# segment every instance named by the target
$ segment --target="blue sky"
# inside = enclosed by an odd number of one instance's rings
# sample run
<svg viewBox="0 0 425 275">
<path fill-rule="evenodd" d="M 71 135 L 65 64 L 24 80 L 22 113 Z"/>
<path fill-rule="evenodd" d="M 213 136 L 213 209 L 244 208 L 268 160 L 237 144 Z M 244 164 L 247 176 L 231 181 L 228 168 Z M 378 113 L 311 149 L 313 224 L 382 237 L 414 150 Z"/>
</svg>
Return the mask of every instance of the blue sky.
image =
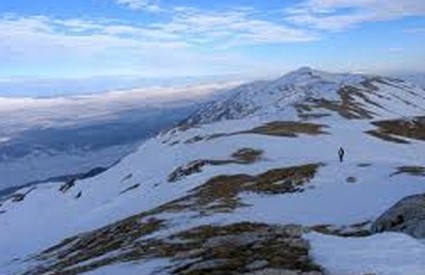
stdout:
<svg viewBox="0 0 425 275">
<path fill-rule="evenodd" d="M 398 72 L 425 72 L 425 1 L 421 0 L 303 0 L 299 1 L 267 0 L 218 0 L 212 1 L 188 0 L 5 0 L 0 2 L 0 81 L 15 79 L 93 77 L 104 76 L 171 77 L 238 74 L 243 75 L 257 75 L 280 74 L 301 66 L 308 66 L 331 71 L 355 71 L 379 73 Z"/>
</svg>

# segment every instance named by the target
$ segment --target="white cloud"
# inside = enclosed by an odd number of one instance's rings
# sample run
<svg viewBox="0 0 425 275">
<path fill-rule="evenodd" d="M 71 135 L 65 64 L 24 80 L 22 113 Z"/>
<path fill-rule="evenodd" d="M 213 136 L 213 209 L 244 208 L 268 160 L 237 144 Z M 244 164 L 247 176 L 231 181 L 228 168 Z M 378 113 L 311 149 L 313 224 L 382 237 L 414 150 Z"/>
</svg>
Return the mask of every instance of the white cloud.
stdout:
<svg viewBox="0 0 425 275">
<path fill-rule="evenodd" d="M 238 9 L 221 12 L 184 8 L 176 8 L 174 13 L 154 23 L 142 25 L 123 23 L 116 20 L 106 20 L 60 19 L 43 16 L 22 16 L 12 15 L 0 16 L 0 56 L 4 73 L 6 68 L 25 68 L 24 71 L 39 71 L 34 68 L 49 69 L 60 73 L 70 69 L 72 75 L 83 75 L 88 72 L 98 74 L 149 74 L 150 76 L 160 74 L 199 74 L 209 69 L 222 72 L 232 71 L 240 65 L 254 65 L 235 52 L 230 53 L 235 47 L 260 44 L 276 44 L 310 41 L 318 38 L 309 32 L 289 27 L 282 23 L 257 18 L 255 12 L 249 9 Z M 226 62 L 235 64 L 225 65 Z"/>
<path fill-rule="evenodd" d="M 286 10 L 286 15 L 288 20 L 294 23 L 308 27 L 313 28 L 332 31 L 340 31 L 365 22 L 371 22 L 392 20 L 409 16 L 425 15 L 425 1 L 421 0 L 405 0 L 401 1 L 387 0 L 309 0 L 303 2 L 295 7 Z"/>
<path fill-rule="evenodd" d="M 243 55 L 239 49 L 246 46 L 309 42 L 320 39 L 322 30 L 331 31 L 344 30 L 364 22 L 388 20 L 415 15 L 425 14 L 425 2 L 416 0 L 395 1 L 375 0 L 305 0 L 285 11 L 285 17 L 277 17 L 274 11 L 263 12 L 252 8 L 229 8 L 225 10 L 208 10 L 186 7 L 162 7 L 157 0 L 113 0 L 118 4 L 137 10 L 161 12 L 153 17 L 151 23 L 124 23 L 115 19 L 61 19 L 44 16 L 34 16 L 0 15 L 0 59 L 2 63 L 0 76 L 25 75 L 34 72 L 47 70 L 72 76 L 100 74 L 133 74 L 153 76 L 158 75 L 185 75 L 239 71 L 254 67 L 258 68 L 268 62 L 254 56 Z"/>
<path fill-rule="evenodd" d="M 158 12 L 162 10 L 156 0 L 115 0 L 117 4 L 122 5 L 134 10 L 144 10 L 152 12 Z"/>
<path fill-rule="evenodd" d="M 117 113 L 145 107 L 161 107 L 179 104 L 183 102 L 191 102 L 202 101 L 214 94 L 226 89 L 240 84 L 240 82 L 214 82 L 207 84 L 202 84 L 180 87 L 163 87 L 123 90 L 106 92 L 101 94 L 97 94 L 66 97 L 38 98 L 25 97 L 7 98 L 0 97 L 0 127 L 14 129 L 24 127 L 24 128 L 36 126 L 58 126 L 85 121 L 93 121 L 97 119 L 103 119 L 106 117 L 114 117 Z M 0 137 L 0 143 L 5 141 L 3 137 Z"/>
<path fill-rule="evenodd" d="M 119 4 L 135 10 L 162 11 L 152 22 L 141 25 L 136 23 L 123 23 L 117 20 L 58 19 L 45 16 L 20 16 L 12 15 L 0 17 L 0 57 L 4 64 L 22 68 L 26 71 L 34 71 L 38 65 L 43 69 L 58 67 L 58 72 L 68 70 L 74 76 L 89 74 L 134 74 L 151 76 L 162 75 L 191 75 L 240 72 L 247 71 L 251 72 L 256 68 L 263 67 L 264 63 L 250 56 L 243 56 L 234 50 L 241 46 L 306 42 L 319 39 L 313 32 L 289 26 L 285 22 L 265 17 L 253 8 L 234 8 L 210 11 L 187 7 L 171 7 L 163 10 L 158 1 L 122 0 L 114 0 Z"/>
<path fill-rule="evenodd" d="M 405 31 L 406 33 L 417 34 L 425 34 L 425 27 L 416 27 L 418 28 L 414 28 L 406 29 Z"/>
<path fill-rule="evenodd" d="M 205 11 L 196 9 L 184 8 L 178 8 L 171 22 L 157 26 L 171 33 L 177 33 L 186 40 L 195 43 L 219 43 L 221 46 L 226 45 L 230 46 L 252 44 L 275 43 L 285 43 L 310 41 L 316 39 L 316 36 L 309 32 L 300 29 L 289 27 L 282 23 L 264 20 L 256 18 L 255 12 L 248 9 L 233 10 L 227 11 Z"/>
</svg>

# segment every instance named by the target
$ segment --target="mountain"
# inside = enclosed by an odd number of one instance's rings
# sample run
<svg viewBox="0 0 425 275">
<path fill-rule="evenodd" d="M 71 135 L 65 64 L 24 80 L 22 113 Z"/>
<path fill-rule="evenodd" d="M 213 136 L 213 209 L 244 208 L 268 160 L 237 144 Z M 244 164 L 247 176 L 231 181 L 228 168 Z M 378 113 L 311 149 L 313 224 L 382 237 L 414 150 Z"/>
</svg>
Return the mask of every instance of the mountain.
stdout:
<svg viewBox="0 0 425 275">
<path fill-rule="evenodd" d="M 414 83 L 419 86 L 425 89 L 425 73 L 412 73 L 410 74 L 402 74 L 397 76 L 397 77 L 412 83 Z"/>
<path fill-rule="evenodd" d="M 52 183 L 21 189 L 1 204 L 0 211 L 0 273 L 5 274 L 234 274 L 367 274 L 420 274 L 425 268 L 425 245 L 421 241 L 400 233 L 373 234 L 371 226 L 378 217 L 397 202 L 407 196 L 424 193 L 425 155 L 418 153 L 425 149 L 425 90 L 406 81 L 378 76 L 327 73 L 303 67 L 274 81 L 262 81 L 243 85 L 227 92 L 227 96 L 204 106 L 174 128 L 146 141 L 139 149 L 105 172 L 92 178 L 68 181 L 60 185 Z M 346 151 L 342 162 L 337 158 L 340 146 Z"/>
</svg>

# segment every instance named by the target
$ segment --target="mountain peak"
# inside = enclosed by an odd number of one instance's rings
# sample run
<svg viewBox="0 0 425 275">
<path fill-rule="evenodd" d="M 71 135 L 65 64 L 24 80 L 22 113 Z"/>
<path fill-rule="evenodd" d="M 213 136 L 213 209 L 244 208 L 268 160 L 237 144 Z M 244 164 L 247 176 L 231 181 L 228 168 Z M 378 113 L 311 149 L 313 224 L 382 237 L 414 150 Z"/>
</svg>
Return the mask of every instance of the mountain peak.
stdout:
<svg viewBox="0 0 425 275">
<path fill-rule="evenodd" d="M 378 113 L 376 109 L 379 105 L 379 113 L 382 112 L 387 113 L 391 104 L 387 102 L 378 103 L 383 95 L 396 88 L 399 94 L 414 88 L 408 85 L 402 85 L 398 82 L 388 79 L 358 74 L 330 73 L 317 70 L 307 67 L 302 67 L 275 80 L 246 84 L 229 91 L 228 96 L 208 105 L 187 119 L 182 123 L 190 125 L 216 122 L 221 120 L 240 119 L 253 115 L 265 117 L 280 116 L 283 112 L 292 113 L 294 104 L 303 103 L 307 105 L 307 101 L 314 101 L 323 103 L 318 105 L 326 109 L 339 112 L 345 117 L 365 117 L 369 118 L 374 114 Z M 366 112 L 365 101 L 374 106 L 369 106 L 371 111 Z M 363 110 L 362 114 L 353 114 L 354 110 Z M 388 104 L 388 108 L 381 107 Z M 407 103 L 400 103 L 404 106 Z"/>
<path fill-rule="evenodd" d="M 282 76 L 281 79 L 289 79 L 293 81 L 300 78 L 312 77 L 317 78 L 330 79 L 333 81 L 338 81 L 338 77 L 345 76 L 347 75 L 342 74 L 336 74 L 328 72 L 322 71 L 306 66 L 302 67 L 299 68 L 299 69 L 292 71 Z"/>
<path fill-rule="evenodd" d="M 311 73 L 316 70 L 313 69 L 313 68 L 306 66 L 302 66 L 304 67 L 301 67 L 298 69 L 292 72 L 295 73 L 301 73 L 299 74 Z"/>
</svg>

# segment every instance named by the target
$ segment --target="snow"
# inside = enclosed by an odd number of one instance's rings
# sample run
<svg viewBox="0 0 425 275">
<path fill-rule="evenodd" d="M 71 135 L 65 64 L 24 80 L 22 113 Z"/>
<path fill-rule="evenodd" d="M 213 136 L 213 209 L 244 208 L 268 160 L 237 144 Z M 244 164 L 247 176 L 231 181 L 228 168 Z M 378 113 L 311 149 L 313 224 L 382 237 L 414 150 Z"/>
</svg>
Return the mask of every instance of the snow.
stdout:
<svg viewBox="0 0 425 275">
<path fill-rule="evenodd" d="M 348 275 L 367 274 L 392 275 L 402 275 L 406 274 L 413 275 L 423 275 L 425 270 L 425 245 L 419 241 L 407 235 L 399 233 L 387 233 L 374 235 L 369 237 L 353 238 L 346 238 L 324 235 L 316 233 L 311 233 L 306 236 L 312 247 L 311 254 L 314 260 L 325 268 L 331 274 L 339 275 L 340 274 Z"/>
<path fill-rule="evenodd" d="M 161 267 L 166 266 L 169 261 L 158 259 L 151 260 L 142 262 L 134 262 L 123 264 L 118 264 L 105 267 L 89 272 L 83 273 L 86 275 L 94 275 L 115 274 L 137 275 L 164 274 L 168 273 L 161 271 Z"/>
<path fill-rule="evenodd" d="M 101 227 L 126 217 L 144 212 L 184 196 L 191 190 L 203 184 L 213 177 L 220 175 L 246 174 L 255 175 L 272 169 L 314 163 L 324 163 L 303 193 L 275 195 L 263 195 L 252 193 L 239 194 L 242 201 L 251 206 L 236 209 L 233 213 L 213 215 L 194 219 L 195 212 L 164 213 L 159 216 L 166 219 L 170 227 L 154 233 L 154 236 L 164 236 L 199 225 L 216 223 L 220 224 L 247 221 L 285 224 L 292 223 L 309 226 L 318 224 L 347 225 L 373 220 L 399 200 L 409 195 L 425 192 L 423 178 L 407 175 L 390 176 L 400 166 L 425 166 L 425 155 L 417 153 L 425 149 L 423 142 L 414 140 L 409 144 L 395 144 L 369 136 L 364 132 L 374 128 L 368 120 L 347 120 L 334 114 L 314 121 L 329 126 L 327 135 L 311 136 L 302 134 L 295 138 L 267 136 L 255 134 L 233 135 L 191 143 L 184 142 L 196 136 L 206 137 L 217 133 L 232 133 L 251 129 L 274 120 L 294 120 L 297 113 L 291 108 L 281 108 L 302 97 L 298 94 L 284 102 L 275 88 L 259 92 L 254 90 L 267 84 L 260 82 L 242 98 L 242 102 L 249 98 L 250 103 L 262 105 L 270 109 L 241 119 L 217 122 L 183 131 L 174 130 L 147 141 L 135 152 L 125 158 L 113 168 L 93 178 L 80 181 L 67 193 L 60 193 L 56 184 L 42 185 L 28 195 L 22 203 L 5 202 L 0 208 L 4 212 L 0 217 L 0 274 L 25 269 L 25 264 L 12 259 L 24 259 L 28 256 L 56 244 L 65 238 Z M 423 262 L 414 262 L 425 249 L 424 245 L 406 236 L 385 234 L 363 239 L 344 239 L 316 234 L 310 234 L 314 256 L 329 269 L 354 274 L 358 271 L 387 271 L 393 262 L 386 265 L 379 253 L 371 253 L 381 250 L 381 254 L 396 258 L 398 252 L 385 244 L 385 239 L 395 245 L 404 245 L 406 255 L 411 255 L 411 261 L 407 260 L 399 265 L 415 273 L 418 267 L 423 267 Z M 342 83 L 359 83 L 365 76 L 339 75 L 330 74 L 304 69 L 299 72 L 268 84 L 269 86 L 295 83 L 289 92 L 314 91 L 332 98 L 334 88 Z M 168 182 L 168 175 L 177 168 L 196 160 L 228 160 L 231 154 L 244 147 L 264 150 L 262 161 L 249 165 L 235 164 L 203 167 L 202 172 L 188 176 L 175 183 Z M 387 100 L 394 94 L 406 91 L 385 85 L 380 87 L 385 98 L 373 98 L 388 109 L 393 108 L 394 112 L 389 112 L 379 108 L 374 109 L 382 119 L 395 117 L 420 115 L 423 111 L 398 99 Z M 146 270 L 152 270 L 167 264 L 160 261 L 149 261 L 136 264 L 121 264 L 102 268 L 89 274 L 142 274 Z M 376 263 L 376 270 L 359 270 L 348 258 L 361 249 L 373 256 L 369 262 L 363 258 L 358 258 L 359 268 L 367 268 Z M 337 150 L 341 146 L 346 150 L 346 162 L 340 163 L 337 159 Z M 331 257 L 332 248 L 341 250 L 342 256 L 336 260 Z M 140 187 L 124 194 L 119 194 L 125 189 L 138 183 Z M 423 97 L 408 99 L 424 107 Z M 270 95 L 257 102 L 255 98 L 269 91 Z M 354 177 L 358 180 L 354 183 L 346 182 L 348 177 Z M 78 200 L 74 197 L 81 191 L 83 195 Z M 371 166 L 360 167 L 364 162 Z"/>
<path fill-rule="evenodd" d="M 366 101 L 361 97 L 356 97 L 356 102 L 366 106 L 378 116 L 399 117 L 409 113 L 423 114 L 425 103 L 424 90 L 417 86 L 375 76 L 344 74 L 333 74 L 319 71 L 308 68 L 302 68 L 276 80 L 267 82 L 257 82 L 240 86 L 231 91 L 228 97 L 224 97 L 200 110 L 197 114 L 188 119 L 189 122 L 202 123 L 210 123 L 227 119 L 239 119 L 256 116 L 271 116 L 283 113 L 289 104 L 297 103 L 309 98 L 325 98 L 329 100 L 338 100 L 340 96 L 335 92 L 345 86 L 354 87 L 364 92 L 365 96 L 371 98 L 376 105 Z M 370 92 L 363 84 L 369 80 L 379 93 Z"/>
<path fill-rule="evenodd" d="M 41 152 L 32 152 L 24 157 L 4 160 L 0 161 L 0 174 L 2 178 L 1 188 L 5 188 L 12 187 L 7 184 L 14 184 L 11 186 L 19 186 L 37 181 L 44 181 L 47 179 L 59 176 L 85 173 L 96 167 L 109 167 L 121 158 L 126 156 L 131 152 L 137 149 L 139 143 L 124 144 L 126 145 L 111 146 L 98 150 L 85 150 L 62 152 L 51 152 L 47 153 Z"/>
</svg>

